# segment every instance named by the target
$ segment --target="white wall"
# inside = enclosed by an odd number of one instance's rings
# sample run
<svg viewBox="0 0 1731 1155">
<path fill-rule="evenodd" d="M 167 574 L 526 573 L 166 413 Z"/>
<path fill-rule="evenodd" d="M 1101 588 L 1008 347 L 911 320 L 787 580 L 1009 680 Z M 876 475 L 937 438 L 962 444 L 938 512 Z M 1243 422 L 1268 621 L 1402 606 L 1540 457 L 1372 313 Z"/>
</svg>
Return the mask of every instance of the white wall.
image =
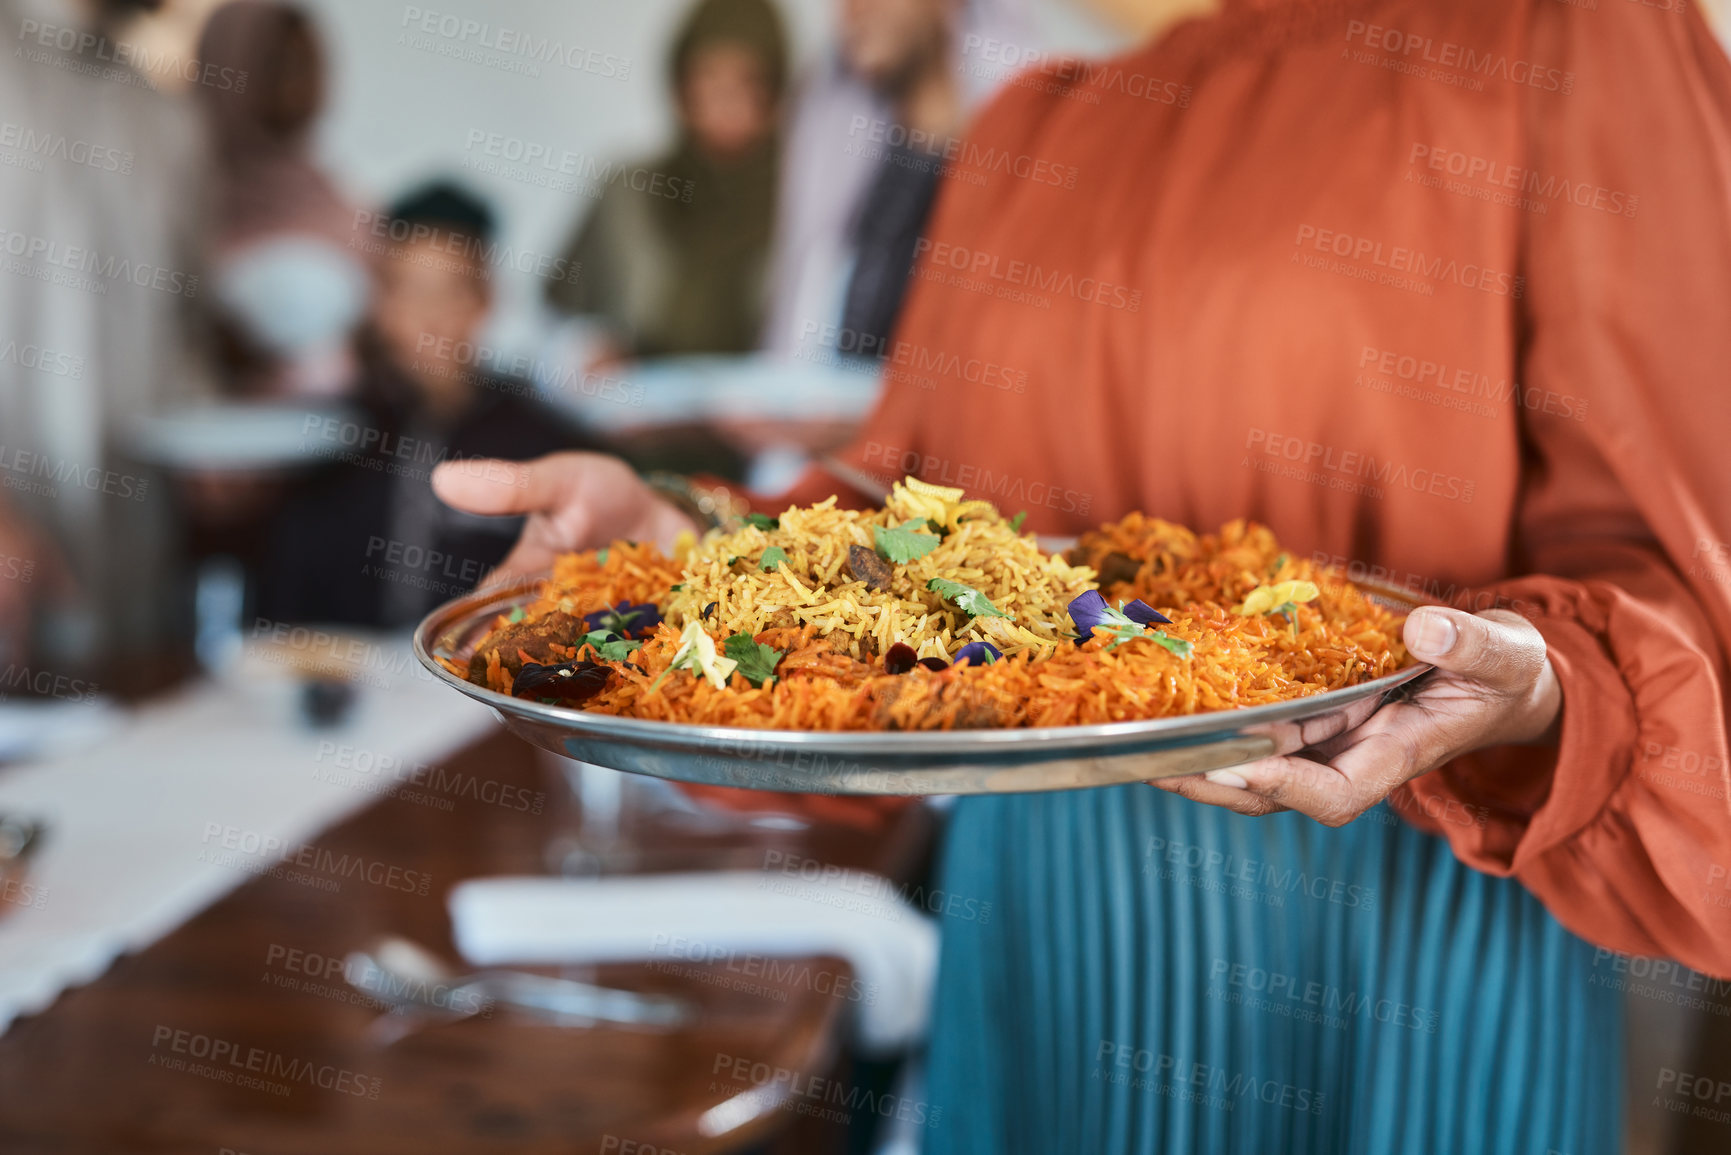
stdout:
<svg viewBox="0 0 1731 1155">
<path fill-rule="evenodd" d="M 573 224 L 594 203 L 585 196 L 462 168 L 464 158 L 482 155 L 468 145 L 473 134 L 498 134 L 603 160 L 651 156 L 669 141 L 671 113 L 666 94 L 665 59 L 674 28 L 694 0 L 428 0 L 409 5 L 392 0 L 305 0 L 320 18 L 333 65 L 332 105 L 321 135 L 321 155 L 337 179 L 362 203 L 381 204 L 427 176 L 453 173 L 492 201 L 503 222 L 501 241 L 511 248 L 555 256 Z M 414 37 L 455 51 L 497 41 L 501 29 L 591 53 L 592 72 L 553 63 L 538 63 L 538 76 L 420 50 Z M 502 276 L 494 339 L 513 346 L 527 343 L 537 326 L 538 284 L 528 273 Z M 1096 51 L 1110 43 L 1104 33 L 1066 8 L 1065 0 L 1028 0 L 1032 21 L 1052 46 Z M 808 62 L 825 42 L 832 0 L 778 0 L 793 35 L 799 61 Z M 420 32 L 416 13 L 435 13 L 445 28 L 465 19 L 490 28 L 450 37 Z M 477 49 L 493 62 L 526 60 L 495 49 Z M 625 79 L 601 75 L 621 61 L 629 62 Z"/>
</svg>

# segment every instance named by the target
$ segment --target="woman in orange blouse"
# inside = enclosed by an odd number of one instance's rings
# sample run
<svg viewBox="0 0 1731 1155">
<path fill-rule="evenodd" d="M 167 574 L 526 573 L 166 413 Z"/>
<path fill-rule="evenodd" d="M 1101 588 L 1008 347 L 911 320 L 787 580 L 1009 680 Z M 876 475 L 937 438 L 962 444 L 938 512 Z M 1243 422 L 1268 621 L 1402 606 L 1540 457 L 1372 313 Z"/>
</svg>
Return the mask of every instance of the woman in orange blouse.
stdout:
<svg viewBox="0 0 1731 1155">
<path fill-rule="evenodd" d="M 1020 509 L 1038 532 L 1068 535 L 1136 509 L 1205 529 L 1248 515 L 1297 551 L 1416 589 L 1456 608 L 1415 612 L 1405 638 L 1441 671 L 1418 695 L 1304 751 L 1232 770 L 1143 788 L 961 800 L 947 842 L 942 886 L 993 906 L 989 925 L 946 919 L 929 1099 L 945 1112 L 926 1144 L 939 1151 L 1613 1151 L 1618 1143 L 1620 1007 L 1591 944 L 1731 975 L 1731 808 L 1728 804 L 1726 654 L 1731 648 L 1731 392 L 1731 325 L 1731 69 L 1694 10 L 1614 0 L 1589 8 L 1542 0 L 1239 0 L 1104 65 L 1037 64 L 986 111 L 940 200 L 886 371 L 887 391 L 848 462 L 885 478 L 911 472 Z M 556 549 L 671 534 L 681 517 L 605 458 L 563 456 L 530 465 L 522 488 L 447 469 L 435 479 L 445 499 L 477 512 L 535 511 L 511 568 L 535 569 Z M 813 476 L 781 504 L 835 493 L 835 479 Z"/>
</svg>

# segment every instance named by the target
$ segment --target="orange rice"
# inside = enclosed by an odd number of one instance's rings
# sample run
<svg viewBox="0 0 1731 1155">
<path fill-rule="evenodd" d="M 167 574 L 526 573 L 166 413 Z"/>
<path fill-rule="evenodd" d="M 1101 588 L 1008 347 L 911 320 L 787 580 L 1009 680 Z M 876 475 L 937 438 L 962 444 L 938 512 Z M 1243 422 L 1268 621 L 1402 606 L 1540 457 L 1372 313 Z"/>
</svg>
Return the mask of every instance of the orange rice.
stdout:
<svg viewBox="0 0 1731 1155">
<path fill-rule="evenodd" d="M 853 656 L 850 637 L 828 637 L 814 625 L 765 629 L 755 639 L 785 652 L 772 683 L 757 689 L 736 672 L 724 690 L 683 669 L 668 672 L 684 621 L 666 622 L 625 662 L 602 662 L 614 671 L 606 687 L 582 707 L 595 712 L 664 721 L 753 728 L 838 731 L 1057 726 L 1154 718 L 1272 703 L 1337 689 L 1392 673 L 1409 660 L 1399 638 L 1402 619 L 1370 599 L 1338 573 L 1284 552 L 1268 528 L 1237 520 L 1209 536 L 1136 513 L 1083 536 L 1066 560 L 1101 571 L 1113 583 L 1100 588 L 1113 604 L 1138 597 L 1174 619 L 1159 631 L 1192 644 L 1192 654 L 1182 658 L 1148 638 L 1113 645 L 1103 633 L 1080 645 L 1061 644 L 1048 657 L 1029 650 L 986 665 L 888 675 L 877 659 Z M 682 566 L 650 547 L 616 543 L 601 558 L 594 552 L 561 556 L 540 597 L 525 608 L 530 619 L 555 610 L 581 615 L 627 600 L 668 606 Z M 1284 581 L 1314 581 L 1320 594 L 1286 612 L 1246 616 L 1234 611 L 1252 589 Z M 509 694 L 513 675 L 494 659 L 483 674 L 487 687 Z M 587 646 L 556 648 L 568 659 L 600 660 Z M 445 663 L 460 677 L 468 668 Z"/>
</svg>

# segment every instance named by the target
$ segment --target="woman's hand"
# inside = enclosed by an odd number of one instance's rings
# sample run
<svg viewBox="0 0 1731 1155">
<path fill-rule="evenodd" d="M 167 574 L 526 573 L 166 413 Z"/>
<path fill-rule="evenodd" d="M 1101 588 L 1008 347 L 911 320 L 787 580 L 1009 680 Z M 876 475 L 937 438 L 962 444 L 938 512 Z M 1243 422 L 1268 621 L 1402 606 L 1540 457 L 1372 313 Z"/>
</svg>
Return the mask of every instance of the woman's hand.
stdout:
<svg viewBox="0 0 1731 1155">
<path fill-rule="evenodd" d="M 1414 657 L 1438 667 L 1411 697 L 1376 708 L 1375 700 L 1333 716 L 1290 728 L 1276 738 L 1281 753 L 1249 764 L 1195 776 L 1159 780 L 1152 784 L 1192 799 L 1254 816 L 1295 809 L 1330 827 L 1349 823 L 1404 783 L 1460 755 L 1483 747 L 1553 741 L 1563 697 L 1541 633 L 1520 615 L 1501 609 L 1475 615 L 1439 607 L 1422 607 L 1408 616 L 1403 639 Z"/>
<path fill-rule="evenodd" d="M 527 577 L 549 568 L 556 554 L 600 546 L 617 539 L 653 542 L 667 550 L 681 532 L 697 529 L 692 520 L 661 497 L 619 459 L 595 453 L 564 452 L 521 463 L 492 459 L 473 459 L 441 463 L 432 474 L 432 487 L 441 500 L 460 510 L 479 515 L 528 514 L 528 519 L 513 551 L 481 584 L 490 585 Z"/>
</svg>

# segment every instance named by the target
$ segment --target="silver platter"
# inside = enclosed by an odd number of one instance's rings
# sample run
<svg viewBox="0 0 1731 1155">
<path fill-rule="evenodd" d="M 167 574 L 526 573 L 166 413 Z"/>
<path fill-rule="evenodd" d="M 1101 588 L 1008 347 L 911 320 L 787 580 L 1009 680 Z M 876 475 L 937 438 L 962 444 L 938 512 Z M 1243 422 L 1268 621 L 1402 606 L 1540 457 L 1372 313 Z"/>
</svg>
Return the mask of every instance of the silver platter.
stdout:
<svg viewBox="0 0 1731 1155">
<path fill-rule="evenodd" d="M 1304 749 L 1364 721 L 1390 693 L 1398 694 L 1431 667 L 1418 665 L 1360 685 L 1282 703 L 1181 717 L 1070 727 L 922 732 L 806 732 L 703 726 L 611 716 L 513 698 L 456 678 L 434 659 L 438 655 L 465 664 L 498 615 L 535 600 L 533 584 L 479 591 L 447 603 L 424 619 L 413 636 L 415 655 L 437 678 L 492 709 L 512 732 L 553 753 L 617 770 L 692 783 L 775 791 L 864 795 L 908 795 L 1014 793 L 1098 787 L 1198 773 Z M 1359 583 L 1362 589 L 1390 608 L 1403 613 L 1420 604 L 1402 591 Z"/>
</svg>

